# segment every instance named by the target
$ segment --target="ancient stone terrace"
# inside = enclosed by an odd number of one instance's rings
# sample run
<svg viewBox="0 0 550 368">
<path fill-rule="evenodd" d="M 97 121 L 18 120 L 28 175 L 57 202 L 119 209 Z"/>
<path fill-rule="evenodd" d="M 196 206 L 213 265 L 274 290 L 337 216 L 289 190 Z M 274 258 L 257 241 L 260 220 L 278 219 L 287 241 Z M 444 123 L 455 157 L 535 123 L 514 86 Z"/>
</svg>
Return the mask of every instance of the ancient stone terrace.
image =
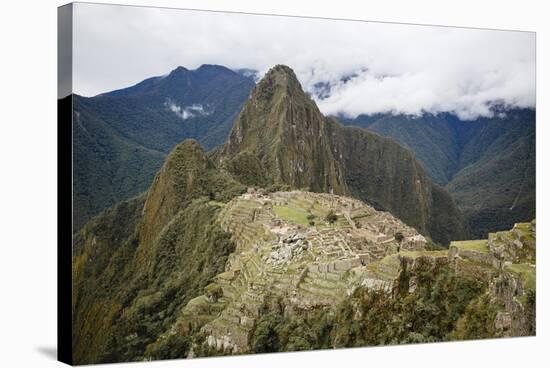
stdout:
<svg viewBox="0 0 550 368">
<path fill-rule="evenodd" d="M 531 223 L 517 223 L 511 230 L 489 233 L 488 239 L 480 240 L 472 240 L 451 242 L 449 250 L 449 254 L 451 258 L 458 257 L 489 265 L 497 269 L 509 264 L 519 264 L 534 265 L 536 256 L 535 236 L 536 223 L 534 219 Z"/>
<path fill-rule="evenodd" d="M 380 212 L 357 200 L 333 195 L 298 191 L 269 193 L 251 191 L 234 199 L 225 206 L 218 219 L 222 228 L 230 233 L 237 249 L 229 258 L 225 272 L 217 276 L 214 282 L 205 289 L 205 295 L 193 299 L 182 312 L 174 331 L 202 324 L 202 330 L 208 337 L 208 344 L 218 349 L 242 353 L 248 344 L 248 337 L 267 296 L 285 297 L 291 307 L 307 308 L 338 303 L 356 287 L 362 285 L 391 289 L 395 274 L 387 270 L 385 258 L 399 251 L 423 251 L 427 245 L 426 239 L 389 214 Z M 379 261 L 380 265 L 367 270 L 367 266 Z"/>
<path fill-rule="evenodd" d="M 389 214 L 377 211 L 362 202 L 349 198 L 326 194 L 296 191 L 269 193 L 250 191 L 226 204 L 217 219 L 224 230 L 230 233 L 236 245 L 236 249 L 227 262 L 226 271 L 218 275 L 205 289 L 205 294 L 191 300 L 181 312 L 170 333 L 198 328 L 204 333 L 210 347 L 232 353 L 247 353 L 250 334 L 267 301 L 283 300 L 286 308 L 308 310 L 312 308 L 336 305 L 360 286 L 392 293 L 400 282 L 403 270 L 414 273 L 415 267 L 428 264 L 435 269 L 450 263 L 454 270 L 491 279 L 504 269 L 503 277 L 517 287 L 505 289 L 514 296 L 506 313 L 511 314 L 518 304 L 514 298 L 526 298 L 526 290 L 534 289 L 535 223 L 518 224 L 512 231 L 492 234 L 488 240 L 453 242 L 450 250 L 429 250 L 428 242 L 424 237 Z M 418 282 L 414 275 L 409 278 L 408 292 L 415 292 Z"/>
<path fill-rule="evenodd" d="M 380 259 L 386 255 L 397 252 L 398 248 L 405 250 L 417 250 L 424 249 L 427 244 L 426 239 L 414 230 L 393 217 L 388 213 L 376 211 L 371 207 L 355 199 L 327 194 L 294 191 L 290 192 L 279 192 L 268 195 L 270 207 L 279 221 L 273 221 L 279 225 L 269 229 L 276 234 L 283 234 L 290 232 L 304 234 L 311 246 L 310 251 L 314 256 L 321 270 L 342 269 L 348 269 Z M 324 217 L 332 210 L 338 216 L 334 224 L 329 224 Z M 395 239 L 398 233 L 404 236 L 400 243 Z"/>
</svg>

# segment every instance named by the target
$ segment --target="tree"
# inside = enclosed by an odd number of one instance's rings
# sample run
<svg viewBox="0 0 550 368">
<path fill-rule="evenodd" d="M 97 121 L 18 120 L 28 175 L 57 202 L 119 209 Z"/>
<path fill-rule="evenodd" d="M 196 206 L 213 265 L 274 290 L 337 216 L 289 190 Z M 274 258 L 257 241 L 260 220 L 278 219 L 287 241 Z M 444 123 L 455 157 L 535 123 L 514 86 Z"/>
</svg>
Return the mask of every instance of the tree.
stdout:
<svg viewBox="0 0 550 368">
<path fill-rule="evenodd" d="M 400 250 L 401 242 L 403 241 L 404 237 L 404 235 L 400 232 L 396 232 L 394 236 L 395 240 L 398 242 L 397 251 L 398 253 Z"/>
<path fill-rule="evenodd" d="M 404 238 L 404 235 L 400 232 L 396 232 L 394 237 L 396 241 L 397 241 L 400 245 Z"/>
<path fill-rule="evenodd" d="M 331 209 L 326 216 L 325 219 L 329 224 L 332 224 L 336 222 L 338 218 L 338 217 L 334 211 L 334 210 Z"/>
<path fill-rule="evenodd" d="M 279 316 L 272 314 L 263 315 L 260 319 L 253 333 L 251 341 L 252 348 L 254 352 L 259 353 L 276 352 L 279 348 L 279 340 L 276 328 L 280 321 Z"/>
</svg>

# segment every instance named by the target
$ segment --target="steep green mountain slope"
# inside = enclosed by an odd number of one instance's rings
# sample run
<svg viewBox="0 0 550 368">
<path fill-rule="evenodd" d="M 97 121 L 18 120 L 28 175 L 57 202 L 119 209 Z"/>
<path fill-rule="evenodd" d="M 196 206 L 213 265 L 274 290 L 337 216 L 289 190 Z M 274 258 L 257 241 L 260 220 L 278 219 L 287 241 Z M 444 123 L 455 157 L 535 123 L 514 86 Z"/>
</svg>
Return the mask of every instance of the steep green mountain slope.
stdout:
<svg viewBox="0 0 550 368">
<path fill-rule="evenodd" d="M 237 113 L 254 85 L 254 81 L 224 67 L 213 65 L 204 65 L 196 70 L 188 70 L 180 66 L 166 76 L 150 78 L 134 86 L 90 98 L 75 95 L 73 101 L 74 119 L 73 134 L 75 189 L 75 231 L 91 217 L 109 206 L 146 190 L 167 153 L 177 144 L 186 138 L 194 138 L 208 149 L 220 144 L 225 140 Z"/>
<path fill-rule="evenodd" d="M 458 160 L 462 147 L 461 143 L 457 135 L 456 126 L 461 122 L 452 114 L 441 114 L 436 116 L 429 114 L 425 114 L 419 117 L 413 117 L 401 115 L 383 114 L 378 114 L 371 116 L 360 115 L 355 119 L 340 118 L 343 124 L 366 128 L 386 137 L 390 137 L 395 139 L 415 153 L 417 159 L 421 162 L 429 176 L 437 183 L 441 185 L 446 185 L 456 171 L 458 164 Z"/>
<path fill-rule="evenodd" d="M 451 114 L 425 115 L 418 117 L 397 116 L 385 114 L 370 116 L 360 116 L 355 119 L 342 119 L 345 124 L 360 126 L 395 139 L 413 151 L 432 179 L 447 188 L 464 214 L 474 234 L 478 237 L 485 237 L 488 232 L 508 228 L 514 223 L 527 220 L 535 216 L 535 111 L 528 109 L 513 109 L 498 112 L 494 118 L 482 118 L 469 122 L 461 121 Z"/>
<path fill-rule="evenodd" d="M 73 129 L 73 163 L 74 167 L 73 194 L 74 202 L 73 211 L 74 231 L 78 230 L 91 217 L 112 205 L 146 190 L 164 159 L 166 153 L 145 147 L 119 134 L 106 122 L 94 116 L 94 112 L 89 110 L 88 106 L 75 96 L 74 100 Z"/>
<path fill-rule="evenodd" d="M 483 237 L 489 232 L 509 228 L 514 223 L 528 220 L 534 217 L 536 212 L 536 139 L 534 117 L 534 112 L 531 120 L 525 120 L 523 113 L 506 122 L 488 121 L 482 129 L 476 132 L 467 144 L 461 157 L 460 164 L 463 168 L 455 174 L 453 178 L 446 186 L 455 199 L 457 204 L 463 211 L 476 237 Z"/>
<path fill-rule="evenodd" d="M 308 188 L 312 190 L 339 193 L 347 193 L 342 166 L 335 158 L 336 153 L 325 119 L 314 102 L 306 96 L 299 82 L 291 69 L 285 66 L 276 66 L 260 81 L 235 122 L 227 142 L 221 149 L 219 161 L 229 160 L 228 168 L 236 168 L 235 161 L 246 155 L 256 158 L 268 184 L 283 183 L 298 188 Z"/>
<path fill-rule="evenodd" d="M 389 211 L 424 234 L 428 234 L 436 241 L 446 245 L 452 240 L 460 239 L 467 236 L 468 231 L 464 224 L 463 216 L 446 190 L 430 180 L 412 152 L 403 148 L 394 141 L 371 133 L 365 130 L 351 127 L 340 128 L 337 138 L 346 174 L 346 179 L 352 195 L 374 205 L 375 207 Z"/>
<path fill-rule="evenodd" d="M 435 240 L 444 244 L 464 236 L 466 232 L 461 217 L 448 193 L 431 182 L 411 152 L 394 141 L 361 129 L 345 127 L 333 119 L 328 119 L 321 114 L 314 101 L 305 94 L 293 71 L 285 66 L 276 66 L 270 70 L 258 84 L 235 122 L 227 143 L 213 153 L 213 158 L 243 183 L 261 185 L 288 185 L 294 188 L 307 188 L 311 191 L 353 195 L 391 213 Z"/>
<path fill-rule="evenodd" d="M 227 257 L 234 249 L 234 245 L 227 234 L 216 224 L 215 219 L 224 202 L 244 191 L 244 187 L 215 168 L 197 142 L 185 141 L 174 149 L 157 175 L 151 188 L 147 194 L 120 204 L 104 212 L 85 225 L 74 237 L 73 270 L 73 335 L 74 361 L 79 364 L 111 361 L 140 360 L 146 346 L 157 338 L 174 319 L 177 311 L 189 300 L 199 294 L 215 275 L 223 272 Z"/>
</svg>

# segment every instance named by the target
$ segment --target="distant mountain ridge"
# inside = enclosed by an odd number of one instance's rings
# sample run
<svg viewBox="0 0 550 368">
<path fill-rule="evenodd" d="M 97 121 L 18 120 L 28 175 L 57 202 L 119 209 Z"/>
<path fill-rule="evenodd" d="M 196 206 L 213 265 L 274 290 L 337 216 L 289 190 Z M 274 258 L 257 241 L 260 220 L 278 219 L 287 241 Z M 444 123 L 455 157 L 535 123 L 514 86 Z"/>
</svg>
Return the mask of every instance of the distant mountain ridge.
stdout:
<svg viewBox="0 0 550 368">
<path fill-rule="evenodd" d="M 90 98 L 73 95 L 74 122 L 73 127 L 75 176 L 74 187 L 75 198 L 74 217 L 75 231 L 91 217 L 110 206 L 145 191 L 168 153 L 175 145 L 187 138 L 194 138 L 207 149 L 215 147 L 224 141 L 238 112 L 254 85 L 253 80 L 222 66 L 214 65 L 204 65 L 193 71 L 180 66 L 164 76 L 149 78 L 133 86 L 109 92 Z"/>
<path fill-rule="evenodd" d="M 344 124 L 362 127 L 394 139 L 413 151 L 432 179 L 447 188 L 465 215 L 476 237 L 486 237 L 488 232 L 509 228 L 515 223 L 529 220 L 535 216 L 535 198 L 536 126 L 535 122 L 536 112 L 532 109 L 501 109 L 491 118 L 479 118 L 474 121 L 461 121 L 454 114 L 444 113 L 435 115 L 427 114 L 417 117 L 387 114 L 361 115 L 354 119 L 339 118 Z"/>
</svg>

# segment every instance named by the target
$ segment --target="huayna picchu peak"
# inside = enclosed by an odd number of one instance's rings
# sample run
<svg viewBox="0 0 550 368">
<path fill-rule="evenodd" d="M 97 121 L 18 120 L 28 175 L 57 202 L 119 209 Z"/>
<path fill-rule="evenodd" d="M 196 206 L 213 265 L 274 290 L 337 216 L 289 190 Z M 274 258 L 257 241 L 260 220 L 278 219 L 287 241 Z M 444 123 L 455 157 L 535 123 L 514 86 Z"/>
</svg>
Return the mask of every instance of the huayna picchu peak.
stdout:
<svg viewBox="0 0 550 368">
<path fill-rule="evenodd" d="M 293 188 L 305 188 L 312 191 L 351 195 L 372 204 L 377 208 L 389 211 L 402 220 L 437 241 L 447 245 L 450 240 L 466 236 L 467 232 L 461 215 L 447 192 L 442 188 L 432 183 L 412 153 L 394 141 L 361 129 L 343 126 L 333 118 L 323 116 L 316 104 L 303 90 L 292 69 L 283 65 L 278 65 L 268 71 L 255 88 L 235 121 L 227 142 L 213 154 L 216 160 L 239 180 L 248 185 L 287 185 Z"/>
<path fill-rule="evenodd" d="M 308 188 L 313 191 L 328 192 L 338 194 L 344 194 L 349 192 L 345 183 L 344 173 L 340 163 L 335 157 L 338 153 L 327 131 L 325 119 L 314 102 L 306 95 L 292 70 L 286 66 L 278 65 L 270 70 L 257 85 L 235 121 L 227 142 L 216 155 L 221 163 L 238 178 L 242 171 L 249 172 L 249 166 L 260 168 L 260 172 L 254 177 L 261 181 L 257 184 L 286 184 L 296 188 Z"/>
<path fill-rule="evenodd" d="M 361 128 L 342 126 L 336 118 L 324 116 L 288 66 L 278 65 L 269 70 L 244 100 L 224 143 L 207 152 L 196 140 L 186 139 L 173 146 L 145 193 L 112 206 L 90 220 L 74 235 L 73 280 L 74 361 L 80 364 L 312 349 L 524 335 L 535 334 L 535 221 L 515 224 L 512 230 L 492 233 L 484 240 L 470 240 L 462 215 L 445 189 L 431 181 L 413 153 L 395 141 Z M 117 95 L 128 103 L 138 94 L 147 93 L 160 101 L 167 96 L 155 81 Z M 180 71 L 192 82 L 197 71 Z M 202 66 L 209 71 L 217 75 L 216 66 Z M 85 114 L 86 99 L 78 110 Z"/>
</svg>

